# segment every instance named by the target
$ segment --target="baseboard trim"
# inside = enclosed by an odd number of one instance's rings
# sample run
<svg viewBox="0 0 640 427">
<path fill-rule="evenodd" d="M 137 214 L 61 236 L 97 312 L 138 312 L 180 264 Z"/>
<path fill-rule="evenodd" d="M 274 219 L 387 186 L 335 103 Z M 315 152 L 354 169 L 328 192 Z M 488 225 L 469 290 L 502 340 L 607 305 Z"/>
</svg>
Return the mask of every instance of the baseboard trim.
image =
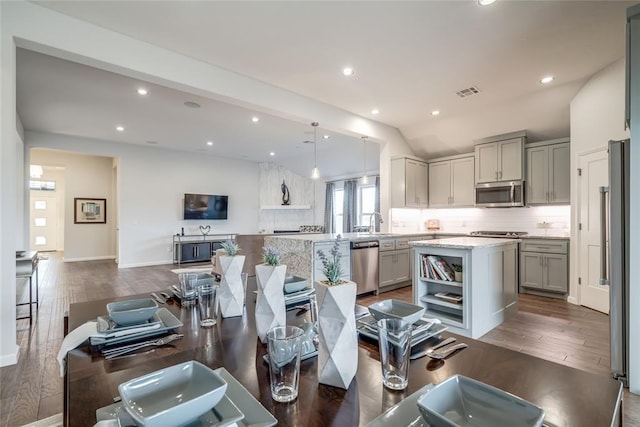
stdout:
<svg viewBox="0 0 640 427">
<path fill-rule="evenodd" d="M 136 263 L 126 263 L 128 264 L 119 263 L 118 266 L 119 269 L 127 268 L 144 267 L 162 265 L 166 265 L 173 264 L 173 260 L 164 260 L 160 261 L 155 261 Z"/>
<path fill-rule="evenodd" d="M 82 262 L 86 261 L 107 260 L 115 260 L 116 258 L 115 256 L 111 255 L 109 256 L 88 257 L 80 258 L 63 258 L 63 262 Z"/>
<path fill-rule="evenodd" d="M 567 298 L 567 302 L 575 305 L 579 305 L 578 301 L 576 297 L 571 296 Z"/>
<path fill-rule="evenodd" d="M 20 349 L 18 345 L 16 345 L 13 353 L 6 354 L 0 356 L 0 367 L 8 366 L 17 364 L 19 355 L 19 351 Z"/>
</svg>

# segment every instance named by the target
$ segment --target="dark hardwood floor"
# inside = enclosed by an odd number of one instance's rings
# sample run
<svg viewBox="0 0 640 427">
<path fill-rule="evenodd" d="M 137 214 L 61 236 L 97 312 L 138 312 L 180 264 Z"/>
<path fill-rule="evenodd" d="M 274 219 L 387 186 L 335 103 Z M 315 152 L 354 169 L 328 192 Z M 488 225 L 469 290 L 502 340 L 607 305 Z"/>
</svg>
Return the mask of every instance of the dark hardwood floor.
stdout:
<svg viewBox="0 0 640 427">
<path fill-rule="evenodd" d="M 71 303 L 163 290 L 175 281 L 175 275 L 169 271 L 174 267 L 169 265 L 118 270 L 113 261 L 98 261 L 71 263 L 62 263 L 60 253 L 47 253 L 48 259 L 39 263 L 41 305 L 31 328 L 27 320 L 17 321 L 17 342 L 20 347 L 19 361 L 16 365 L 0 368 L 0 426 L 20 426 L 61 412 L 63 387 L 55 357 L 63 337 L 63 316 Z M 483 341 L 576 368 L 608 376 L 609 353 L 608 316 L 558 300 L 520 294 L 518 314 L 482 337 Z M 624 409 L 624 426 L 640 426 L 640 396 L 625 392 Z M 408 287 L 375 296 L 371 295 L 358 298 L 358 304 L 367 305 L 378 300 L 393 298 L 411 302 L 411 291 Z M 18 294 L 25 287 L 18 285 Z M 27 295 L 21 295 L 22 302 Z"/>
</svg>

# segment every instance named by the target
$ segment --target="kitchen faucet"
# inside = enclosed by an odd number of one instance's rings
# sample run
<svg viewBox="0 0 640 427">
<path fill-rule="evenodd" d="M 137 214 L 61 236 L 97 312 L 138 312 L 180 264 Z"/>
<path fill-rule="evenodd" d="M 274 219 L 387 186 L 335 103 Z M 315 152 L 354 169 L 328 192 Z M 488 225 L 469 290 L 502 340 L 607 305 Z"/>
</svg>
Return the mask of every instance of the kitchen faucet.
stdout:
<svg viewBox="0 0 640 427">
<path fill-rule="evenodd" d="M 375 231 L 374 224 L 374 218 L 377 217 L 379 218 L 379 222 L 380 224 L 384 223 L 382 216 L 380 213 L 381 212 L 374 212 L 370 215 L 369 226 L 369 232 L 372 233 Z"/>
</svg>

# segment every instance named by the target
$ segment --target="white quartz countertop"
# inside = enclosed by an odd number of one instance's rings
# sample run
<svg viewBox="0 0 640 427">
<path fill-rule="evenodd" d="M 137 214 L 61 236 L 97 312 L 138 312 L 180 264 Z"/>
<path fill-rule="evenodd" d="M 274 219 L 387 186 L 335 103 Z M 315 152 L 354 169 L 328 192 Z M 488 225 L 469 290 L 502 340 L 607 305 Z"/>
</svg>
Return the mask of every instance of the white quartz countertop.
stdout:
<svg viewBox="0 0 640 427">
<path fill-rule="evenodd" d="M 470 249 L 482 247 L 491 247 L 517 243 L 518 239 L 486 238 L 484 237 L 452 237 L 454 238 L 438 239 L 410 242 L 410 245 L 418 247 L 433 247 L 459 249 Z"/>
<path fill-rule="evenodd" d="M 363 233 L 347 233 L 341 234 L 343 240 L 348 241 L 357 241 L 378 240 L 388 238 L 397 238 L 415 236 L 432 236 L 434 233 L 414 233 L 410 234 L 388 233 L 370 233 L 367 232 Z M 301 233 L 297 235 L 270 235 L 269 238 L 274 238 L 292 240 L 298 240 L 316 242 L 330 242 L 335 240 L 338 234 L 331 234 L 327 233 L 323 234 L 311 234 Z"/>
</svg>

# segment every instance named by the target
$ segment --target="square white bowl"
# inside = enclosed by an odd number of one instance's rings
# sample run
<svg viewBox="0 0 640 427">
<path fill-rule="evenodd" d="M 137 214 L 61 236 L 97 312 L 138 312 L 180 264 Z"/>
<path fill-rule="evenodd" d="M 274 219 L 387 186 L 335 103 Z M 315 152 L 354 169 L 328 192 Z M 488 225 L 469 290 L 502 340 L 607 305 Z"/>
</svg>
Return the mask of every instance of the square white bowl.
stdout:
<svg viewBox="0 0 640 427">
<path fill-rule="evenodd" d="M 393 299 L 387 299 L 370 305 L 368 308 L 370 313 L 375 320 L 390 319 L 400 319 L 412 324 L 416 322 L 421 318 L 425 311 L 425 307 L 420 306 Z"/>
<path fill-rule="evenodd" d="M 146 427 L 161 427 L 185 424 L 200 417 L 216 405 L 223 397 L 227 388 L 227 382 L 211 369 L 196 361 L 190 361 L 160 370 L 129 381 L 119 385 L 118 390 L 126 410 L 137 423 Z"/>
<path fill-rule="evenodd" d="M 417 403 L 420 413 L 428 425 L 435 427 L 483 426 L 490 427 L 499 426 L 522 427 L 541 427 L 545 414 L 541 408 L 514 395 L 489 385 L 461 375 L 455 375 L 432 388 L 419 398 Z"/>
<path fill-rule="evenodd" d="M 137 299 L 108 303 L 106 307 L 110 318 L 119 325 L 124 326 L 137 324 L 145 322 L 153 316 L 159 308 L 156 301 L 151 298 L 144 298 L 142 299 Z"/>
</svg>

